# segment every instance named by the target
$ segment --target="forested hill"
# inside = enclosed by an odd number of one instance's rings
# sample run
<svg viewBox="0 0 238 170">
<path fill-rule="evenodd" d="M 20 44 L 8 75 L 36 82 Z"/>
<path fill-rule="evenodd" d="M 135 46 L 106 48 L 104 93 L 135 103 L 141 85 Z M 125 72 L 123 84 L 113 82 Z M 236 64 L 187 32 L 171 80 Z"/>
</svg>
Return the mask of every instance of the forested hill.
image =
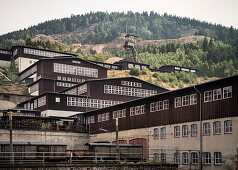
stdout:
<svg viewBox="0 0 238 170">
<path fill-rule="evenodd" d="M 191 34 L 208 36 L 217 40 L 221 40 L 226 43 L 232 43 L 232 41 L 238 37 L 238 31 L 232 27 L 228 28 L 221 25 L 216 25 L 205 22 L 201 22 L 197 20 L 164 14 L 160 15 L 152 11 L 152 12 L 135 13 L 131 12 L 123 13 L 116 12 L 110 13 L 100 12 L 92 13 L 92 12 L 82 15 L 73 15 L 69 18 L 58 19 L 44 22 L 26 29 L 17 31 L 0 36 L 0 48 L 8 48 L 13 45 L 20 44 L 24 45 L 27 38 L 31 38 L 38 34 L 52 35 L 59 34 L 67 35 L 63 43 L 71 44 L 74 43 L 90 44 L 107 43 L 122 33 L 126 33 L 126 24 L 127 26 L 127 32 L 136 34 L 141 40 L 149 40 L 170 39 L 179 38 L 184 35 Z M 73 33 L 75 34 L 68 34 Z"/>
</svg>

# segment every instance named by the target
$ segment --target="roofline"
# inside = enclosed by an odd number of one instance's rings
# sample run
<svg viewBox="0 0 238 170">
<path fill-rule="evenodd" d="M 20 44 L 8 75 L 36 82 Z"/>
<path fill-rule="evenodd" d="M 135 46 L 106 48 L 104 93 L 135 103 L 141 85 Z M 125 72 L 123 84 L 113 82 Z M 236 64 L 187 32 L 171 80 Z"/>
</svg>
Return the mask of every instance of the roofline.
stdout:
<svg viewBox="0 0 238 170">
<path fill-rule="evenodd" d="M 139 64 L 149 66 L 151 65 L 141 63 L 133 62 L 124 60 L 120 60 L 113 63 L 114 64 L 118 62 L 127 62 L 135 64 Z"/>
<path fill-rule="evenodd" d="M 73 88 L 78 87 L 78 86 L 83 84 L 84 83 L 92 82 L 97 81 L 104 81 L 118 79 L 133 78 L 140 81 L 147 83 L 153 86 L 161 88 L 165 90 L 169 90 L 168 91 L 170 90 L 163 87 L 161 87 L 146 81 L 140 79 L 132 76 L 128 77 L 125 77 L 111 78 L 94 79 L 90 79 L 80 83 L 74 86 L 68 88 L 61 91 L 59 92 L 62 93 Z"/>
<path fill-rule="evenodd" d="M 127 105 L 129 103 L 137 102 L 142 100 L 142 101 L 147 99 L 154 98 L 154 97 L 164 95 L 164 94 L 175 93 L 182 90 L 186 90 L 191 88 L 198 87 L 211 83 L 214 83 L 219 81 L 223 81 L 227 79 L 231 79 L 237 77 L 238 79 L 238 75 L 233 76 L 229 77 L 228 77 L 215 80 L 199 84 L 183 88 L 170 91 L 160 93 L 156 95 L 151 96 L 143 98 L 131 100 L 126 102 L 111 106 L 103 108 L 97 109 L 90 111 L 82 113 L 85 114 L 97 112 L 100 110 L 113 108 L 114 107 L 118 105 L 123 105 L 123 104 Z M 74 116 L 80 114 L 79 112 L 78 114 L 72 115 L 70 116 Z"/>
<path fill-rule="evenodd" d="M 1 91 L 0 96 L 2 94 L 11 95 L 24 96 L 29 97 L 33 97 L 30 95 L 26 95 L 20 94 L 8 93 L 2 93 Z"/>
<path fill-rule="evenodd" d="M 196 68 L 184 67 L 184 66 L 170 65 L 165 65 L 160 67 L 157 69 L 162 69 L 160 68 L 170 66 L 177 67 L 186 68 L 190 69 L 197 70 Z"/>
<path fill-rule="evenodd" d="M 43 49 L 33 47 L 20 45 L 15 45 L 17 46 L 12 46 L 11 49 L 12 52 L 12 48 L 22 47 L 25 48 L 29 48 L 38 50 L 42 50 L 45 51 L 58 53 L 70 55 L 77 56 L 77 54 L 75 54 L 63 52 L 56 51 Z"/>
<path fill-rule="evenodd" d="M 36 65 L 41 61 L 46 60 L 53 60 L 68 59 L 75 59 L 87 62 L 101 68 L 108 70 L 108 69 L 104 67 L 91 62 L 87 60 L 82 59 L 78 57 L 69 57 L 59 56 L 61 57 L 46 58 L 42 58 L 40 59 L 36 62 L 19 73 L 19 75 L 20 75 L 29 69 Z"/>
</svg>

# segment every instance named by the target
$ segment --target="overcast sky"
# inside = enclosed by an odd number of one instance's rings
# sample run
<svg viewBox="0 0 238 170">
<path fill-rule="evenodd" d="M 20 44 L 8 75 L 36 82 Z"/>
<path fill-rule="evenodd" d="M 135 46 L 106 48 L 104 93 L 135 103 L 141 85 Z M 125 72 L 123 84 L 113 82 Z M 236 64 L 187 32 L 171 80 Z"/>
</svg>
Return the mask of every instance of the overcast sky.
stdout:
<svg viewBox="0 0 238 170">
<path fill-rule="evenodd" d="M 150 11 L 154 11 L 161 14 L 166 13 L 186 17 L 194 18 L 203 21 L 220 24 L 228 27 L 232 26 L 238 28 L 238 0 L 0 0 L 0 35 L 17 30 L 26 28 L 33 25 L 37 25 L 38 23 L 57 18 L 70 17 L 72 13 L 73 15 L 82 14 L 92 11 L 106 11 L 111 12 L 118 11 L 116 12 L 129 11 L 137 12 Z"/>
</svg>

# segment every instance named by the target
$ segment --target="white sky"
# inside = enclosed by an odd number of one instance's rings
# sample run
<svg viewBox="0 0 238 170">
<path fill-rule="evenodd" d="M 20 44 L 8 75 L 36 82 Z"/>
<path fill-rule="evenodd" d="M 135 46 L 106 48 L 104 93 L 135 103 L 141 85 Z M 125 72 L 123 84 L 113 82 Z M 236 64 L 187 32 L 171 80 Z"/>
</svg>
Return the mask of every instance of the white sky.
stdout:
<svg viewBox="0 0 238 170">
<path fill-rule="evenodd" d="M 135 12 L 152 11 L 162 14 L 166 12 L 169 14 L 186 17 L 194 18 L 203 21 L 220 24 L 228 27 L 232 26 L 238 28 L 238 0 L 0 0 L 0 35 L 17 30 L 27 28 L 33 25 L 37 25 L 38 23 L 57 18 L 70 17 L 72 13 L 73 15 L 82 14 L 92 11 L 101 11 L 114 12 L 131 11 Z"/>
</svg>

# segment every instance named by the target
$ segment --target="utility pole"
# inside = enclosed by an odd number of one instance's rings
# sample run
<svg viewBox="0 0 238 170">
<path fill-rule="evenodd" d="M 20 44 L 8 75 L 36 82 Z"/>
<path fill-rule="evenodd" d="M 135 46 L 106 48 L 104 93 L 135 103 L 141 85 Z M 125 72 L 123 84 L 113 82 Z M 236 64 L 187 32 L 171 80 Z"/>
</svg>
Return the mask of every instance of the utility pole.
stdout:
<svg viewBox="0 0 238 170">
<path fill-rule="evenodd" d="M 203 144 L 202 135 L 202 95 L 197 89 L 195 86 L 193 86 L 195 90 L 199 93 L 199 97 L 200 101 L 199 99 L 200 103 L 199 101 L 200 105 L 199 107 L 200 121 L 200 150 L 199 153 L 200 151 L 199 158 L 199 164 L 200 170 L 202 170 L 203 166 L 202 165 L 202 148 Z"/>
<path fill-rule="evenodd" d="M 13 164 L 13 159 L 14 161 L 13 156 L 13 146 L 12 131 L 12 113 L 10 110 L 9 115 L 9 123 L 10 137 L 10 153 L 11 151 L 10 157 L 11 155 L 10 159 Z"/>
<path fill-rule="evenodd" d="M 119 152 L 118 139 L 118 118 L 116 118 L 116 160 L 119 161 Z"/>
</svg>

